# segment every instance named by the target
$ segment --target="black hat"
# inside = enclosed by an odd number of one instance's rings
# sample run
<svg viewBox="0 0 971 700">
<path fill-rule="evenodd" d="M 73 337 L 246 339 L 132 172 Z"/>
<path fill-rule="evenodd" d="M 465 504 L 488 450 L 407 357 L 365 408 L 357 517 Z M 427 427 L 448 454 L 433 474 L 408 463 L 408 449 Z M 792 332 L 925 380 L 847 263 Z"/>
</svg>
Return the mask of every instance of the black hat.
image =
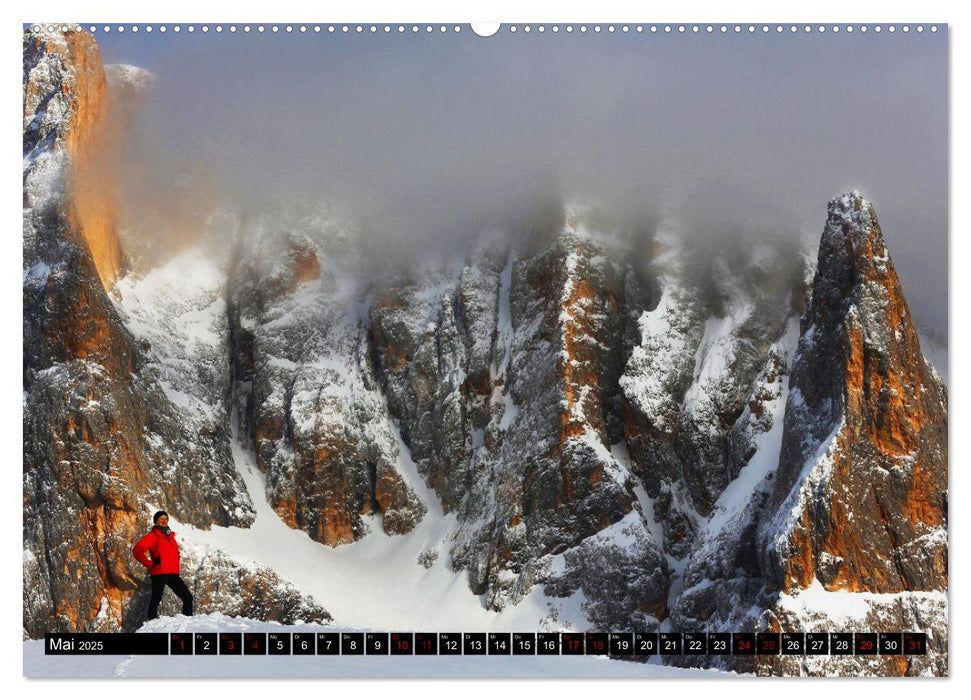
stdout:
<svg viewBox="0 0 971 700">
<path fill-rule="evenodd" d="M 163 511 L 159 511 L 154 514 L 153 519 L 153 523 L 157 524 L 159 519 L 163 516 L 168 516 L 167 512 Z"/>
</svg>

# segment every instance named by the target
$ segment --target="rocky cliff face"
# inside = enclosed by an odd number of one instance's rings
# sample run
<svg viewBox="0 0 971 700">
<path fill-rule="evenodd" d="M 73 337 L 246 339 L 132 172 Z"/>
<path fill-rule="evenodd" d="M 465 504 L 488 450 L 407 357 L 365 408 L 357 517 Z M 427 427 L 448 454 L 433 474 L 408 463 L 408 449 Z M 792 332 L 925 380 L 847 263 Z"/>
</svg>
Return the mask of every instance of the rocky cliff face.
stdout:
<svg viewBox="0 0 971 700">
<path fill-rule="evenodd" d="M 672 621 L 684 630 L 715 622 L 722 627 L 794 631 L 927 630 L 930 656 L 917 658 L 760 661 L 746 668 L 762 673 L 810 674 L 937 675 L 947 674 L 946 389 L 925 361 L 872 205 L 855 192 L 831 200 L 806 311 L 800 322 L 798 344 L 792 331 L 780 346 L 779 362 L 765 369 L 757 393 L 770 399 L 762 409 L 773 418 L 763 446 L 730 489 L 745 486 L 744 499 L 709 520 L 690 559 Z M 778 393 L 764 383 L 774 374 L 781 380 Z M 765 447 L 773 458 L 762 466 Z"/>
<path fill-rule="evenodd" d="M 89 205 L 83 170 L 89 150 L 96 145 L 104 97 L 104 76 L 96 45 L 88 33 L 27 31 L 24 38 L 24 438 L 24 520 L 25 634 L 35 637 L 52 630 L 75 630 L 120 627 L 144 574 L 129 554 L 147 511 L 162 506 L 184 521 L 207 529 L 211 524 L 244 526 L 252 520 L 252 507 L 231 462 L 227 424 L 201 420 L 181 406 L 154 371 L 150 344 L 137 340 L 106 292 L 121 265 L 116 265 L 117 236 L 106 218 L 94 229 L 83 210 Z"/>
<path fill-rule="evenodd" d="M 300 219 L 294 228 L 273 229 L 273 222 L 260 221 L 243 241 L 229 281 L 234 378 L 239 413 L 253 441 L 259 467 L 266 472 L 269 502 L 289 526 L 307 531 L 315 540 L 331 546 L 354 541 L 369 532 L 362 517 L 379 513 L 384 531 L 390 534 L 408 533 L 421 518 L 426 509 L 398 470 L 399 441 L 376 382 L 361 310 L 362 300 L 342 264 L 348 240 L 325 216 Z"/>
<path fill-rule="evenodd" d="M 909 624 L 928 630 L 934 658 L 874 663 L 875 673 L 946 673 L 947 507 L 947 398 L 945 386 L 924 360 L 914 325 L 872 205 L 855 192 L 832 200 L 819 251 L 818 268 L 792 371 L 778 475 L 766 505 L 766 516 L 758 531 L 759 555 L 768 586 L 785 594 L 768 616 L 778 626 L 803 625 L 811 616 L 787 601 L 805 596 L 808 588 L 835 593 L 849 590 L 871 598 L 852 621 L 888 629 L 907 629 Z"/>
<path fill-rule="evenodd" d="M 65 178 L 72 194 L 71 205 L 65 212 L 76 234 L 85 241 L 98 274 L 104 286 L 110 288 L 123 271 L 124 260 L 116 229 L 116 207 L 101 180 L 98 153 L 106 146 L 107 82 L 96 43 L 87 32 L 64 32 L 26 32 L 24 41 L 24 154 L 43 161 L 32 169 L 34 182 L 41 190 L 40 176 Z M 25 196 L 34 189 L 25 187 Z"/>
<path fill-rule="evenodd" d="M 579 208 L 567 208 L 563 219 L 549 223 L 551 242 L 528 251 L 518 251 L 508 238 L 485 238 L 455 274 L 439 274 L 432 286 L 407 278 L 381 291 L 371 312 L 371 336 L 391 410 L 399 419 L 419 470 L 437 490 L 447 512 L 456 511 L 459 523 L 452 551 L 452 564 L 468 570 L 471 590 L 485 594 L 488 605 L 497 609 L 520 600 L 545 575 L 549 555 L 565 551 L 621 519 L 632 510 L 635 501 L 626 466 L 611 453 L 611 446 L 623 441 L 618 393 L 625 313 L 624 279 L 630 268 L 619 262 L 608 232 L 589 228 Z M 646 546 L 651 555 L 636 565 L 650 569 L 662 563 L 657 548 Z M 648 606 L 665 597 L 656 591 Z"/>
<path fill-rule="evenodd" d="M 212 213 L 196 245 L 160 267 L 109 283 L 77 212 L 77 147 L 89 108 L 65 99 L 103 83 L 93 57 L 72 59 L 91 39 L 27 34 L 25 48 L 25 118 L 24 351 L 26 632 L 120 626 L 144 592 L 142 574 L 127 554 L 150 503 L 195 526 L 248 524 L 254 513 L 229 450 L 234 431 L 255 454 L 270 504 L 281 520 L 334 548 L 373 536 L 411 534 L 431 512 L 446 532 L 429 546 L 496 612 L 541 594 L 554 630 L 558 605 L 579 600 L 591 629 L 929 631 L 931 656 L 910 660 L 839 658 L 741 662 L 732 658 L 682 657 L 673 662 L 789 674 L 946 674 L 947 392 L 924 356 L 872 208 L 856 193 L 832 201 L 817 257 L 776 241 L 742 237 L 716 251 L 667 220 L 646 238 L 591 206 L 569 203 L 537 224 L 484 232 L 461 258 L 373 272 L 355 229 L 325 207 L 244 215 L 227 208 Z M 258 607 L 277 620 L 327 619 L 323 609 L 265 572 L 235 564 L 230 555 L 189 553 L 189 569 L 199 600 L 248 614 Z M 241 570 L 227 593 L 220 581 Z"/>
<path fill-rule="evenodd" d="M 818 268 L 792 374 L 778 478 L 767 506 L 780 515 L 760 529 L 765 565 L 773 584 L 786 591 L 808 587 L 815 579 L 828 589 L 888 593 L 906 590 L 946 590 L 947 412 L 945 388 L 924 360 L 912 320 L 872 206 L 856 193 L 832 200 L 820 247 Z"/>
</svg>

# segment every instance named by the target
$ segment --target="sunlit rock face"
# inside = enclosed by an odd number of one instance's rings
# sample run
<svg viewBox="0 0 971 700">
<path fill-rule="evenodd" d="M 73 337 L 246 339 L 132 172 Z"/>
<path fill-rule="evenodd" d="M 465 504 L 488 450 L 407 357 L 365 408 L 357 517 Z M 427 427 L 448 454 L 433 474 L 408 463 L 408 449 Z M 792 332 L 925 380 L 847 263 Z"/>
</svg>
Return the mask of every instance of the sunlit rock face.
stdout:
<svg viewBox="0 0 971 700">
<path fill-rule="evenodd" d="M 473 603 L 498 611 L 520 604 L 547 606 L 546 628 L 558 629 L 560 607 L 572 604 L 596 630 L 793 631 L 919 630 L 929 632 L 927 658 L 742 659 L 734 657 L 670 657 L 670 663 L 719 666 L 764 674 L 947 674 L 947 400 L 945 386 L 926 363 L 873 207 L 854 192 L 831 201 L 819 247 L 748 233 L 729 239 L 682 230 L 683 222 L 667 219 L 645 232 L 588 203 L 567 202 L 528 221 L 485 231 L 462 253 L 389 264 L 357 226 L 326 205 L 282 205 L 254 212 L 219 206 L 173 251 L 127 275 L 125 260 L 97 242 L 118 239 L 83 185 L 86 158 L 111 95 L 134 106 L 150 79 L 131 67 L 111 68 L 107 98 L 96 47 L 88 35 L 27 32 L 25 41 L 24 234 L 24 633 L 34 637 L 53 629 L 130 629 L 144 604 L 144 573 L 128 554 L 155 506 L 196 527 L 251 524 L 254 512 L 231 450 L 253 450 L 266 498 L 279 518 L 323 545 L 341 548 L 374 537 L 424 537 L 429 518 L 442 527 L 439 564 L 463 573 Z M 223 612 L 286 621 L 327 620 L 326 601 L 312 601 L 269 570 L 237 561 L 231 552 L 201 554 L 187 546 L 186 571 L 200 603 Z M 241 570 L 231 587 L 219 580 Z"/>
<path fill-rule="evenodd" d="M 26 31 L 24 41 L 24 402 L 24 519 L 25 633 L 34 637 L 53 630 L 85 630 L 98 619 L 101 626 L 118 628 L 143 573 L 129 553 L 143 526 L 138 523 L 151 506 L 164 507 L 185 522 L 207 528 L 213 525 L 245 525 L 252 520 L 251 504 L 232 466 L 227 430 L 197 433 L 146 366 L 146 351 L 127 328 L 106 291 L 123 268 L 111 217 L 91 219 L 87 192 L 83 183 L 89 150 L 97 146 L 99 122 L 104 109 L 104 76 L 97 47 L 89 34 Z"/>
<path fill-rule="evenodd" d="M 945 388 L 924 360 L 911 317 L 872 206 L 854 193 L 833 200 L 820 246 L 818 268 L 794 366 L 778 480 L 768 504 L 780 516 L 760 530 L 766 545 L 766 565 L 774 583 L 786 592 L 807 587 L 816 579 L 827 589 L 889 593 L 907 590 L 946 590 L 947 412 Z"/>
<path fill-rule="evenodd" d="M 763 370 L 742 426 L 755 431 L 755 453 L 745 471 L 760 463 L 759 453 L 770 447 L 778 457 L 752 475 L 751 497 L 724 510 L 716 507 L 690 557 L 672 621 L 685 629 L 715 622 L 722 627 L 791 631 L 917 630 L 927 632 L 930 653 L 926 657 L 813 659 L 764 659 L 720 664 L 763 674 L 854 675 L 942 675 L 947 673 L 947 533 L 947 390 L 925 360 L 873 207 L 856 192 L 831 200 L 804 314 L 779 347 L 783 352 Z M 737 483 L 750 479 L 744 470 Z"/>
<path fill-rule="evenodd" d="M 875 673 L 947 673 L 947 398 L 945 386 L 924 359 L 914 325 L 872 205 L 856 192 L 832 199 L 820 246 L 818 267 L 792 373 L 778 478 L 766 505 L 767 516 L 759 529 L 759 553 L 769 587 L 785 594 L 769 613 L 778 625 L 801 626 L 808 615 L 794 603 L 814 589 L 832 592 L 833 599 L 853 591 L 869 602 L 857 614 L 858 624 L 868 623 L 871 629 L 927 629 L 934 658 L 886 661 L 869 669 Z"/>
<path fill-rule="evenodd" d="M 123 271 L 125 262 L 116 231 L 116 209 L 110 186 L 105 188 L 99 168 L 99 152 L 107 147 L 107 82 L 96 42 L 88 32 L 58 32 L 26 32 L 24 40 L 24 152 L 42 160 L 33 178 L 37 190 L 42 189 L 41 175 L 64 178 L 62 185 L 71 190 L 71 202 L 63 211 L 78 236 L 86 243 L 102 284 L 109 290 Z M 42 162 L 64 159 L 66 168 L 56 174 Z M 25 187 L 25 197 L 35 189 Z"/>
</svg>

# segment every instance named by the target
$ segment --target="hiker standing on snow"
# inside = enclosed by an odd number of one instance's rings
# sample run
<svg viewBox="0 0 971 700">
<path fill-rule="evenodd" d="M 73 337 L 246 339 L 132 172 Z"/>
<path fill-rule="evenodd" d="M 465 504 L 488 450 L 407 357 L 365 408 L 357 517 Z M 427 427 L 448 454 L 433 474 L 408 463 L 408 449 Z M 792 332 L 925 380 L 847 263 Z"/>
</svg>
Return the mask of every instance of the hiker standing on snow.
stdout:
<svg viewBox="0 0 971 700">
<path fill-rule="evenodd" d="M 140 563 L 149 568 L 151 577 L 151 596 L 148 613 L 148 619 L 158 618 L 158 610 L 164 588 L 167 584 L 182 601 L 183 607 L 183 615 L 191 616 L 193 612 L 193 598 L 188 588 L 180 576 L 179 557 L 179 547 L 175 539 L 175 534 L 168 528 L 168 516 L 166 512 L 160 511 L 153 516 L 154 528 L 133 547 L 132 552 L 134 556 Z"/>
</svg>

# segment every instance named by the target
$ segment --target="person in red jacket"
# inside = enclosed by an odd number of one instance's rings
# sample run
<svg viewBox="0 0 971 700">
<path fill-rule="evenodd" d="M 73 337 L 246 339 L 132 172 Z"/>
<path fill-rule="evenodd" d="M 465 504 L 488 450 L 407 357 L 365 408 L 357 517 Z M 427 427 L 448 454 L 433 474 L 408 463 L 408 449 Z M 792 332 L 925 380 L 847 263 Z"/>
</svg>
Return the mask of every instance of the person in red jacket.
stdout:
<svg viewBox="0 0 971 700">
<path fill-rule="evenodd" d="M 166 512 L 160 511 L 153 516 L 154 528 L 133 547 L 132 553 L 139 562 L 148 568 L 151 576 L 151 596 L 148 613 L 148 619 L 158 618 L 158 609 L 165 586 L 169 587 L 182 601 L 184 615 L 191 616 L 193 612 L 193 596 L 180 576 L 179 557 L 179 547 L 174 534 L 168 526 L 168 516 Z"/>
</svg>

